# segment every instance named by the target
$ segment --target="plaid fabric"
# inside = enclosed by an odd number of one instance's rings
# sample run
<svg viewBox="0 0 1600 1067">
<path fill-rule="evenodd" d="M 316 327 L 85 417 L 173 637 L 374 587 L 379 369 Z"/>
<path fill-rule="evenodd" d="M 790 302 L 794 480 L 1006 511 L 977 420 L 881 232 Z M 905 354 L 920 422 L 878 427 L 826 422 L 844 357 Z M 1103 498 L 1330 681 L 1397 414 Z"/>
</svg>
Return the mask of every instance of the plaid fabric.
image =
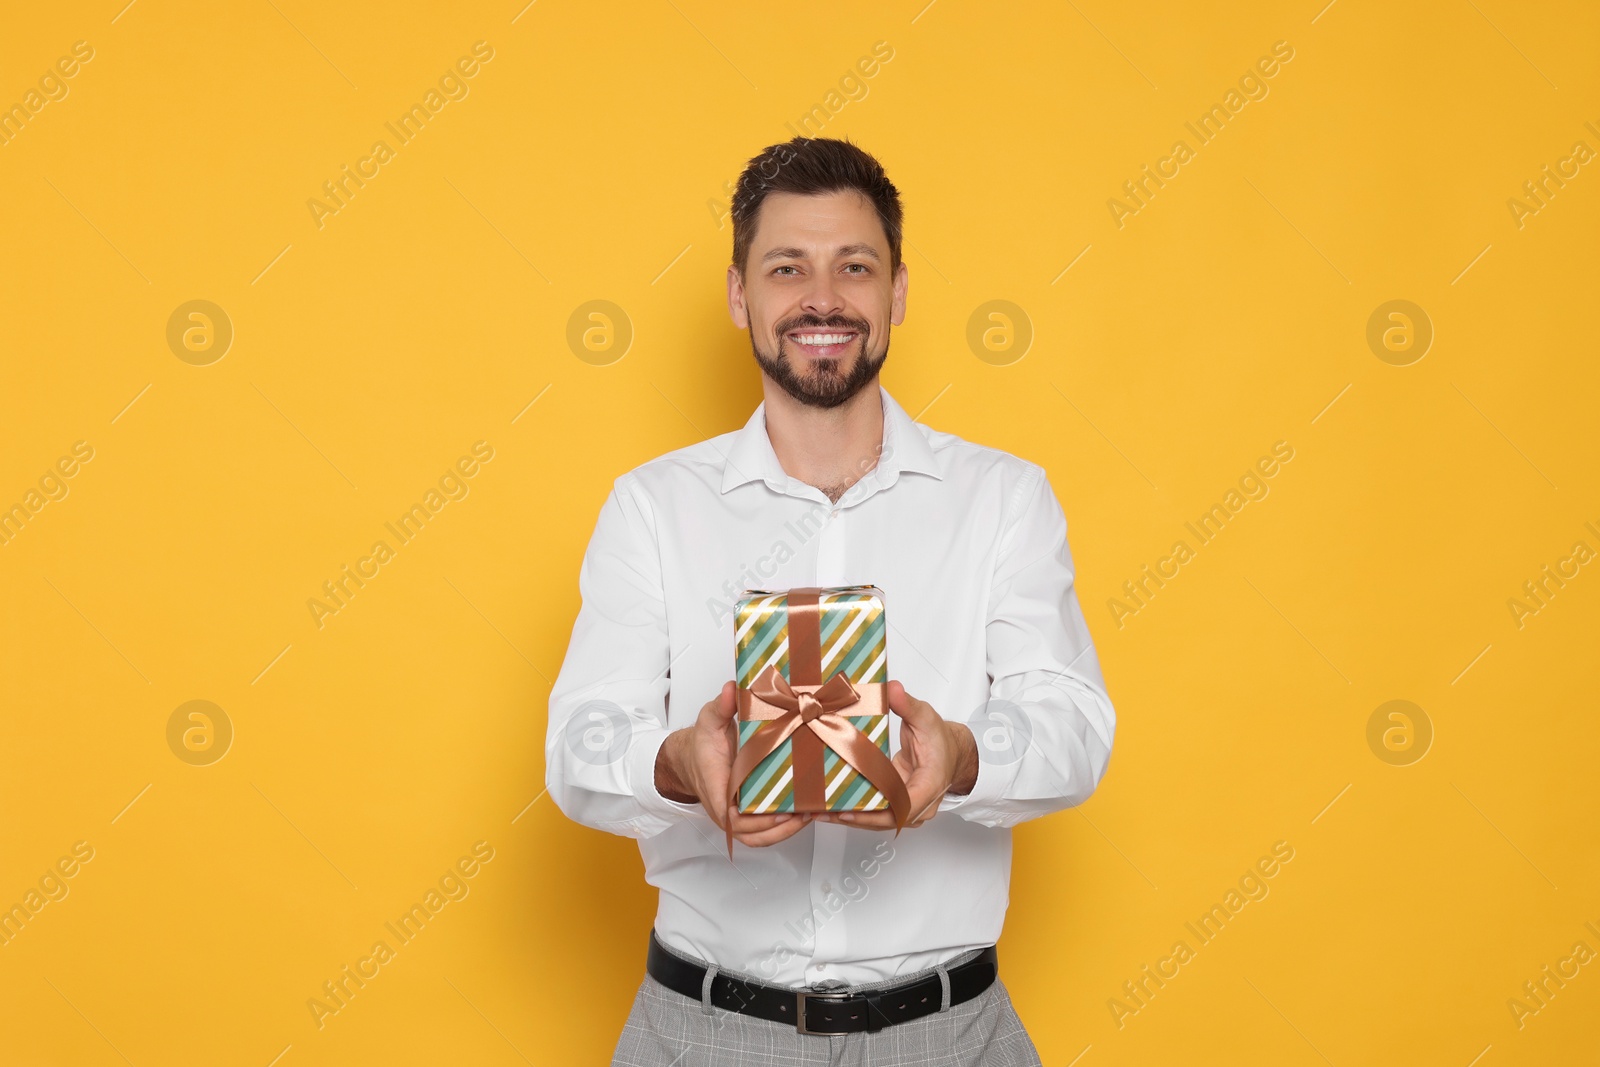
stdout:
<svg viewBox="0 0 1600 1067">
<path fill-rule="evenodd" d="M 1043 1067 L 1038 1054 L 1013 1007 L 1003 983 L 997 979 L 982 995 L 948 1010 L 872 1033 L 837 1035 L 803 1035 L 792 1026 L 714 1008 L 706 1015 L 700 1003 L 672 991 L 646 975 L 638 990 L 611 1061 L 613 1067 L 913 1067 Z M 905 977 L 918 978 L 935 973 L 930 970 Z"/>
</svg>

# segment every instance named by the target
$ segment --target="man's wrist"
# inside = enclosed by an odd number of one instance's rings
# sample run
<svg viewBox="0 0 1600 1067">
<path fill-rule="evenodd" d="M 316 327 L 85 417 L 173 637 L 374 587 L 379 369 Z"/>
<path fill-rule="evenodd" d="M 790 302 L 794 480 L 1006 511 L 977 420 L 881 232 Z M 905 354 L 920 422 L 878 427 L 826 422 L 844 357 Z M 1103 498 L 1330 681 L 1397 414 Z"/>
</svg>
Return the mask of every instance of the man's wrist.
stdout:
<svg viewBox="0 0 1600 1067">
<path fill-rule="evenodd" d="M 945 727 L 956 753 L 955 767 L 951 784 L 946 792 L 950 795 L 965 796 L 974 788 L 979 767 L 979 760 L 975 737 L 969 727 L 964 723 L 945 721 Z"/>
<path fill-rule="evenodd" d="M 686 728 L 671 732 L 657 751 L 654 773 L 656 791 L 664 798 L 680 803 L 696 803 L 700 799 L 688 787 L 681 772 L 683 763 L 682 756 L 690 731 Z"/>
</svg>

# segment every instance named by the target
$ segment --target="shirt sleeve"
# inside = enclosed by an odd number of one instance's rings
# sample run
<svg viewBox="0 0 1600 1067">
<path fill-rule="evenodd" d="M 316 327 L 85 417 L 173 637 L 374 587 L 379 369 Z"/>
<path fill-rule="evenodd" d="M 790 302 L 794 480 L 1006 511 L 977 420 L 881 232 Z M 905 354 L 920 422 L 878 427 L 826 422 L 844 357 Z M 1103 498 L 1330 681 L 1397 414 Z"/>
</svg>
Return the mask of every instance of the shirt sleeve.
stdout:
<svg viewBox="0 0 1600 1067">
<path fill-rule="evenodd" d="M 662 796 L 655 787 L 655 757 L 668 734 L 666 711 L 670 646 L 659 552 L 648 501 L 629 475 L 622 476 L 603 505 L 579 572 L 581 604 L 563 665 L 551 691 L 545 752 L 547 790 L 567 817 L 591 827 L 634 838 L 650 838 L 687 817 L 709 818 L 698 803 L 681 803 Z"/>
<path fill-rule="evenodd" d="M 1091 795 L 1107 769 L 1115 726 L 1115 715 L 1074 586 L 1074 568 L 1067 541 L 1065 516 L 1042 468 L 1033 465 L 1017 486 L 1015 514 L 1002 536 L 989 602 L 986 627 L 987 665 L 991 681 L 989 703 L 968 722 L 978 746 L 979 768 L 973 789 L 964 796 L 946 795 L 939 808 L 979 824 L 1006 827 L 1081 803 Z"/>
</svg>

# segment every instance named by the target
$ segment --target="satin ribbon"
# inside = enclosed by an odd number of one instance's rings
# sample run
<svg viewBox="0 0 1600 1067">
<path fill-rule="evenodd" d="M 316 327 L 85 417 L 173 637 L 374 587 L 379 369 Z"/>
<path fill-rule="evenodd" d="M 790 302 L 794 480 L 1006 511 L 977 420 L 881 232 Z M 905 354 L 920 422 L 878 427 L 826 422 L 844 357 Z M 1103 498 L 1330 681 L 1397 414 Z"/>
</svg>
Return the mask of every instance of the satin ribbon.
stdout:
<svg viewBox="0 0 1600 1067">
<path fill-rule="evenodd" d="M 827 811 L 823 770 L 824 745 L 857 771 L 888 800 L 898 834 L 910 816 L 910 798 L 900 774 L 888 756 L 843 713 L 847 709 L 857 715 L 884 714 L 882 685 L 874 683 L 865 695 L 856 689 L 843 673 L 836 673 L 823 684 L 792 684 L 770 665 L 748 690 L 740 691 L 740 720 L 772 720 L 739 747 L 730 773 L 730 804 L 736 809 L 740 785 L 757 766 L 786 740 L 790 740 L 795 813 Z M 733 830 L 730 822 L 727 831 L 728 850 L 732 857 Z"/>
</svg>

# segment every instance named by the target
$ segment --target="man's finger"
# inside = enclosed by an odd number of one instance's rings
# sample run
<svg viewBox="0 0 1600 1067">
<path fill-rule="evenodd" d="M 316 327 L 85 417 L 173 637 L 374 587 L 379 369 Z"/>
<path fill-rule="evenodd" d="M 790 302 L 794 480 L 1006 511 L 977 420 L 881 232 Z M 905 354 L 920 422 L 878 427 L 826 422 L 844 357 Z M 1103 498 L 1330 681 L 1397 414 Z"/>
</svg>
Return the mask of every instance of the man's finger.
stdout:
<svg viewBox="0 0 1600 1067">
<path fill-rule="evenodd" d="M 836 822 L 841 825 L 874 830 L 895 830 L 895 825 L 892 813 L 880 811 L 872 812 L 839 812 L 820 814 L 815 817 L 820 821 Z M 904 825 L 907 828 L 919 826 L 926 822 L 932 810 L 937 808 L 937 800 L 917 811 Z"/>
<path fill-rule="evenodd" d="M 808 815 L 800 815 L 762 830 L 751 832 L 735 832 L 735 839 L 750 847 L 763 847 L 772 845 L 787 839 L 802 830 L 811 821 Z"/>
<path fill-rule="evenodd" d="M 885 812 L 831 812 L 824 815 L 817 815 L 818 819 L 856 828 L 878 830 L 891 830 L 895 828 L 892 814 Z"/>
<path fill-rule="evenodd" d="M 890 711 L 898 715 L 913 726 L 927 725 L 930 715 L 937 717 L 930 705 L 911 696 L 899 681 L 889 681 L 887 688 L 888 704 Z"/>
<path fill-rule="evenodd" d="M 715 726 L 721 726 L 731 721 L 737 710 L 737 685 L 731 680 L 726 682 L 716 697 L 705 705 L 705 709 L 709 714 Z"/>
<path fill-rule="evenodd" d="M 733 828 L 736 834 L 762 832 L 797 818 L 793 813 L 785 812 L 781 813 L 765 813 L 761 814 L 735 813 L 733 817 Z"/>
</svg>

